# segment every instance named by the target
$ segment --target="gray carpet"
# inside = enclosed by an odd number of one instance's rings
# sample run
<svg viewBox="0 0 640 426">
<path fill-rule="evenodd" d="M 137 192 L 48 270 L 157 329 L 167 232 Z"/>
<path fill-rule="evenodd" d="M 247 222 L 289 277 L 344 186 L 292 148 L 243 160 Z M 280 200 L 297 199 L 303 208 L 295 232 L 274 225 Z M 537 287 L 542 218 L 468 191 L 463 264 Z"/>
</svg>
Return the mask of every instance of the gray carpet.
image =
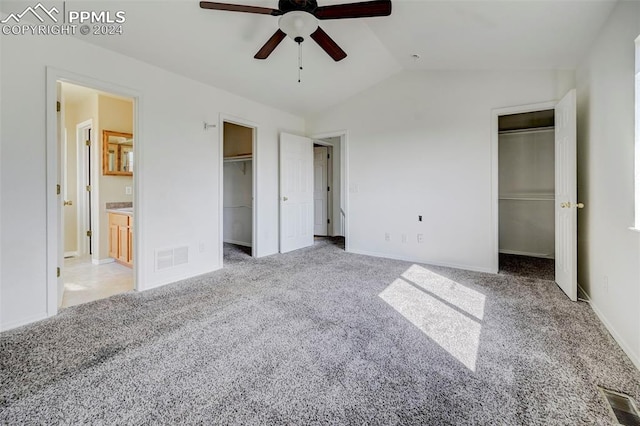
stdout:
<svg viewBox="0 0 640 426">
<path fill-rule="evenodd" d="M 555 280 L 555 261 L 551 259 L 538 258 L 525 256 L 506 254 L 499 254 L 500 274 L 511 275 L 521 277 L 537 278 L 543 280 Z"/>
<path fill-rule="evenodd" d="M 508 275 L 483 274 L 344 253 L 334 240 L 322 240 L 312 248 L 256 260 L 230 246 L 226 247 L 227 266 L 224 270 L 140 294 L 132 293 L 66 309 L 56 317 L 0 335 L 0 424 L 428 424 L 587 425 L 612 423 L 596 385 L 640 396 L 640 375 L 596 318 L 587 303 L 571 303 L 551 281 Z"/>
</svg>

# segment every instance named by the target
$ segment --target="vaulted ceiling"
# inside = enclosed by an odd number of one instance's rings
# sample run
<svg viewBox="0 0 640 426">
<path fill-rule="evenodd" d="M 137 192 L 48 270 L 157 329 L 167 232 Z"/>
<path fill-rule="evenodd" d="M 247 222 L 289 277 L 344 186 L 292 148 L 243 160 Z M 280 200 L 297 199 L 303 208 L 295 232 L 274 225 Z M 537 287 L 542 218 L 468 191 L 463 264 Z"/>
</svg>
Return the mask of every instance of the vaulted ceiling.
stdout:
<svg viewBox="0 0 640 426">
<path fill-rule="evenodd" d="M 439 69 L 574 69 L 599 32 L 615 4 L 616 0 L 502 0 L 444 1 L 392 0 L 393 11 L 390 17 L 321 21 L 320 26 L 349 54 L 345 60 L 336 63 L 311 40 L 303 42 L 303 61 L 302 82 L 298 83 L 298 48 L 293 40 L 285 39 L 267 60 L 257 60 L 252 57 L 278 27 L 278 18 L 273 16 L 200 9 L 198 0 L 158 1 L 91 2 L 92 7 L 126 11 L 123 36 L 78 36 L 87 41 L 254 100 L 303 116 L 332 106 L 402 70 Z M 225 0 L 225 2 L 277 8 L 277 0 Z M 319 0 L 319 5 L 340 4 L 351 0 Z"/>
</svg>

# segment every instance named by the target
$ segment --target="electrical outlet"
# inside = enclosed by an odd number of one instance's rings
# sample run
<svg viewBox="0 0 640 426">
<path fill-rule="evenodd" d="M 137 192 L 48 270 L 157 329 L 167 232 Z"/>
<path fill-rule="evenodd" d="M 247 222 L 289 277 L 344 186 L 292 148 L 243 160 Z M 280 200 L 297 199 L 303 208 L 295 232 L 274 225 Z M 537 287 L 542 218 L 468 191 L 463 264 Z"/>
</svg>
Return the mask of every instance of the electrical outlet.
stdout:
<svg viewBox="0 0 640 426">
<path fill-rule="evenodd" d="M 385 233 L 385 241 L 389 242 L 390 240 L 390 235 L 389 233 Z"/>
<path fill-rule="evenodd" d="M 402 243 L 407 243 L 407 236 L 406 234 L 403 234 L 401 235 Z"/>
<path fill-rule="evenodd" d="M 424 235 L 422 234 L 417 234 L 417 242 L 419 243 L 423 243 L 424 241 Z"/>
<path fill-rule="evenodd" d="M 126 186 L 125 189 L 125 194 L 128 195 L 132 195 L 132 187 L 130 186 Z"/>
<path fill-rule="evenodd" d="M 422 222 L 422 215 L 419 215 L 418 217 L 418 221 L 421 222 Z"/>
</svg>

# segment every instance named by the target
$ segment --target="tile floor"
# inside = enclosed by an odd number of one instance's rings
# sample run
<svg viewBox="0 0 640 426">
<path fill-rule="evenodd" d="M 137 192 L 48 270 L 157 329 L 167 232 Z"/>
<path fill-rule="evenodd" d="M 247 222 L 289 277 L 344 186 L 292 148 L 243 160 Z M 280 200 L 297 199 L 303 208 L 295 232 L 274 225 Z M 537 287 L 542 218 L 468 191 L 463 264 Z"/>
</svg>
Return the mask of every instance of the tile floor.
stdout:
<svg viewBox="0 0 640 426">
<path fill-rule="evenodd" d="M 62 272 L 65 288 L 61 307 L 64 308 L 112 296 L 121 293 L 133 290 L 133 270 L 117 263 L 111 263 L 100 265 L 92 265 L 90 257 L 83 257 L 69 258 L 65 259 L 64 267 Z"/>
</svg>

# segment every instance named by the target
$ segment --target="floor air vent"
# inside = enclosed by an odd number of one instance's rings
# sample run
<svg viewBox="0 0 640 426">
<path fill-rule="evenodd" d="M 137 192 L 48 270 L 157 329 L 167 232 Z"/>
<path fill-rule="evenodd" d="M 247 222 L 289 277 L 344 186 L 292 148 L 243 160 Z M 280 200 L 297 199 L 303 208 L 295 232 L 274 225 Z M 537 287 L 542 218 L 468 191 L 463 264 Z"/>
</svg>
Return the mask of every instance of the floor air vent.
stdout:
<svg viewBox="0 0 640 426">
<path fill-rule="evenodd" d="M 633 399 L 627 395 L 606 389 L 602 388 L 599 388 L 610 406 L 611 410 L 619 425 L 630 426 L 640 426 L 640 415 Z"/>
</svg>

